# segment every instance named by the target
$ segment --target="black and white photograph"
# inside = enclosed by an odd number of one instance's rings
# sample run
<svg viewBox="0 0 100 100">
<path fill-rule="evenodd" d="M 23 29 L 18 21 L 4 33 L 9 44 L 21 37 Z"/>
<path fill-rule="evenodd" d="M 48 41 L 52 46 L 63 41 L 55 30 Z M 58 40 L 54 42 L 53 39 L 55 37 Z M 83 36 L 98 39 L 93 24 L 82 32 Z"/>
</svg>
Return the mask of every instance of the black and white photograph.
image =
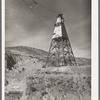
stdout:
<svg viewBox="0 0 100 100">
<path fill-rule="evenodd" d="M 91 100 L 91 58 L 91 4 L 91 0 L 5 0 L 5 67 L 4 79 L 5 81 L 4 85 L 5 89 L 4 93 L 5 100 Z"/>
</svg>

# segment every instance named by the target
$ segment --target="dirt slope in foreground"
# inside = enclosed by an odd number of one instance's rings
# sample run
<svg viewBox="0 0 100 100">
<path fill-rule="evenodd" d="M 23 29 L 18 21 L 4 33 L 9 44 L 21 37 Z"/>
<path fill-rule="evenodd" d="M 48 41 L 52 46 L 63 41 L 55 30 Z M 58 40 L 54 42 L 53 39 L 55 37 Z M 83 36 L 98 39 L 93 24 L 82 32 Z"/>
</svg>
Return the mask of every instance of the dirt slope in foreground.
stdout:
<svg viewBox="0 0 100 100">
<path fill-rule="evenodd" d="M 63 98 L 62 100 L 90 100 L 90 91 L 91 87 L 90 86 L 91 82 L 90 78 L 91 72 L 91 68 L 90 63 L 91 65 L 91 61 L 90 59 L 82 58 L 76 58 L 76 60 L 79 66 L 77 67 L 71 67 L 69 66 L 61 68 L 47 68 L 43 69 L 42 66 L 45 64 L 47 55 L 48 53 L 42 50 L 34 48 L 19 46 L 21 47 L 10 47 L 6 48 L 6 64 L 5 68 L 6 76 L 5 78 L 6 82 L 6 93 L 8 93 L 10 91 L 22 91 L 23 93 L 23 95 L 21 99 L 26 100 L 49 100 L 59 100 L 59 98 Z M 32 79 L 40 80 L 40 83 L 32 83 L 28 82 L 31 84 L 26 83 L 29 77 L 32 77 Z M 47 81 L 50 85 L 50 88 L 52 89 L 47 89 L 46 86 L 45 81 L 45 76 L 48 76 Z M 58 90 L 58 87 L 62 89 L 63 90 Z M 9 97 L 10 96 L 6 96 L 8 100 Z M 53 91 L 54 92 L 49 92 L 49 91 Z M 84 92 L 80 92 L 84 90 Z M 68 99 L 64 99 L 65 98 L 63 97 L 67 98 Z M 35 77 L 39 76 L 38 77 L 38 78 Z M 85 83 L 84 84 L 84 85 L 81 84 Z M 57 96 L 57 97 L 55 96 L 56 94 Z M 88 83 L 87 81 L 88 79 Z M 70 86 L 70 90 L 69 88 Z M 40 91 L 39 89 L 40 87 Z M 67 87 L 67 91 L 66 89 Z M 85 87 L 85 91 L 84 89 Z M 61 93 L 61 97 L 60 95 Z M 48 81 L 49 80 L 51 81 Z M 84 81 L 86 82 L 83 82 Z M 47 86 L 48 88 L 48 85 Z M 27 92 L 29 93 L 26 93 Z M 11 98 L 9 99 L 10 100 Z"/>
</svg>

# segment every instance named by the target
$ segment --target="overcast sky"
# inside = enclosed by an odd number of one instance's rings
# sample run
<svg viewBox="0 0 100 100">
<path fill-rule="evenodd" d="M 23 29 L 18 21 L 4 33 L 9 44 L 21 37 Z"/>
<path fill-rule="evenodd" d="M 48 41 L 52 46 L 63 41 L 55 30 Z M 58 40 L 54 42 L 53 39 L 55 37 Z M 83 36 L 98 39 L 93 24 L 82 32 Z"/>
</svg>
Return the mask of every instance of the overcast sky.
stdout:
<svg viewBox="0 0 100 100">
<path fill-rule="evenodd" d="M 6 6 L 6 47 L 13 46 L 27 46 L 42 49 L 48 51 L 50 46 L 50 41 L 51 43 L 52 36 L 54 29 L 54 25 L 56 21 L 57 14 L 61 12 L 63 13 L 65 20 L 65 24 L 68 34 L 72 47 L 74 54 L 77 57 L 83 57 L 90 58 L 91 56 L 91 4 L 90 0 L 34 0 L 37 1 L 37 4 L 33 3 L 32 0 L 5 0 Z M 25 5 L 25 1 L 26 3 L 28 5 Z"/>
</svg>

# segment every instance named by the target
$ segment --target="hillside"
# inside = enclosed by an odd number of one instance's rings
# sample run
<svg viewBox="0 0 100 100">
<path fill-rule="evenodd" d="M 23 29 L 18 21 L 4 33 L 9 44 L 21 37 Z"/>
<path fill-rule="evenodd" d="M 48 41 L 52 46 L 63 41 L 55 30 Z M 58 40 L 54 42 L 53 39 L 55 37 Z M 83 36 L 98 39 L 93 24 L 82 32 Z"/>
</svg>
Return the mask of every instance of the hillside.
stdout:
<svg viewBox="0 0 100 100">
<path fill-rule="evenodd" d="M 9 55 L 7 54 L 14 56 L 23 56 L 36 57 L 38 59 L 46 61 L 46 58 L 48 54 L 49 53 L 43 50 L 30 47 L 22 46 L 16 46 L 14 47 L 6 47 L 6 55 Z M 91 65 L 91 60 L 90 59 L 79 57 L 81 58 L 76 58 L 76 61 L 78 65 L 79 66 L 84 65 L 82 66 L 87 65 Z"/>
<path fill-rule="evenodd" d="M 46 58 L 48 54 L 49 53 L 40 49 L 33 48 L 24 46 L 17 46 L 15 47 L 8 47 L 4 50 L 6 50 L 5 55 L 5 72 L 5 77 L 6 93 L 8 93 L 10 91 L 23 91 L 25 92 L 27 87 L 26 80 L 27 82 L 27 77 L 33 76 L 32 77 L 36 76 L 40 77 L 39 79 L 41 79 L 41 76 L 43 77 L 44 73 L 47 76 L 51 77 L 55 77 L 53 78 L 56 79 L 56 77 L 66 77 L 66 75 L 73 77 L 73 76 L 78 75 L 83 75 L 82 78 L 85 75 L 87 78 L 87 80 L 89 75 L 90 77 L 91 73 L 91 60 L 86 58 L 76 58 L 76 61 L 78 65 L 79 66 L 75 67 L 65 66 L 61 68 L 42 68 L 46 61 Z M 65 82 L 64 83 L 65 85 Z"/>
</svg>

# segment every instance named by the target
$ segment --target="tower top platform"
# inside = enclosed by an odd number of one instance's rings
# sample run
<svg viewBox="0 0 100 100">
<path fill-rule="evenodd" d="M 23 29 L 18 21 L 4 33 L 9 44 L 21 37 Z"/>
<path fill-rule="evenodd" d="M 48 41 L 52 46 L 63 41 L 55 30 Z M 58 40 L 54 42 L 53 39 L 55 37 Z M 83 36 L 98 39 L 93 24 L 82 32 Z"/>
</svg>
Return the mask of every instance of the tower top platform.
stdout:
<svg viewBox="0 0 100 100">
<path fill-rule="evenodd" d="M 67 32 L 65 27 L 64 22 L 63 14 L 58 14 L 55 26 L 53 34 L 52 39 L 62 38 L 63 39 L 68 39 Z"/>
<path fill-rule="evenodd" d="M 57 18 L 58 17 L 62 17 L 63 19 L 63 14 L 58 14 Z"/>
</svg>

